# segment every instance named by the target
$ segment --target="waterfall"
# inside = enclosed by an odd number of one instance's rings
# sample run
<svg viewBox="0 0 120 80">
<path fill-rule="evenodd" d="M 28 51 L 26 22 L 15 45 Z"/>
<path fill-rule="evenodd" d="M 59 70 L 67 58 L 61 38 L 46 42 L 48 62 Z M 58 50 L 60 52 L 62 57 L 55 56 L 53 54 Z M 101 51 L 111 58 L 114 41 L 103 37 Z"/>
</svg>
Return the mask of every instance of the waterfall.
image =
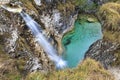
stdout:
<svg viewBox="0 0 120 80">
<path fill-rule="evenodd" d="M 37 4 L 35 5 L 41 6 L 41 0 L 35 0 L 33 1 Z"/>
<path fill-rule="evenodd" d="M 62 57 L 58 56 L 57 53 L 57 52 L 54 48 L 43 35 L 42 32 L 41 26 L 30 17 L 29 15 L 22 11 L 20 14 L 24 20 L 26 24 L 29 28 L 33 34 L 36 38 L 38 42 L 42 47 L 47 54 L 50 59 L 55 63 L 56 67 L 56 68 L 61 69 L 65 68 L 67 66 L 66 61 L 63 60 Z"/>
</svg>

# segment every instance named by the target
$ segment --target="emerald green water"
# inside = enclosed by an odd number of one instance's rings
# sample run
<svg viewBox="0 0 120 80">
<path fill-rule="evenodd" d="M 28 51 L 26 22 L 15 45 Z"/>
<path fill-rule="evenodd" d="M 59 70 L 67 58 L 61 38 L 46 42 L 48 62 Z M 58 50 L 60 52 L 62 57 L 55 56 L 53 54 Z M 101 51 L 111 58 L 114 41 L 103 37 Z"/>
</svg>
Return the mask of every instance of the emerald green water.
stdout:
<svg viewBox="0 0 120 80">
<path fill-rule="evenodd" d="M 101 26 L 99 22 L 96 22 L 90 23 L 86 21 L 87 22 L 82 22 L 76 21 L 74 25 L 74 27 L 73 31 L 70 32 L 65 35 L 64 36 L 62 40 L 62 43 L 64 47 L 64 51 L 63 56 L 66 61 L 67 61 L 68 65 L 68 67 L 73 68 L 71 67 L 76 67 L 79 63 L 84 57 L 86 51 L 89 49 L 90 45 L 91 45 L 96 41 L 100 39 L 102 39 L 102 37 Z"/>
</svg>

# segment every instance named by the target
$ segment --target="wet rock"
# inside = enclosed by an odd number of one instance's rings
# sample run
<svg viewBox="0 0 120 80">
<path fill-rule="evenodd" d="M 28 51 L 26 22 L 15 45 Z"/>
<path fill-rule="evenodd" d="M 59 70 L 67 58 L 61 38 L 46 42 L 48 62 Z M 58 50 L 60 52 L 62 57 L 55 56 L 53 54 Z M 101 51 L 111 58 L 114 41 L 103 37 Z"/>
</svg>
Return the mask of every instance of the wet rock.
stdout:
<svg viewBox="0 0 120 80">
<path fill-rule="evenodd" d="M 91 18 L 86 19 L 89 21 L 87 22 L 95 22 L 95 19 Z"/>
</svg>

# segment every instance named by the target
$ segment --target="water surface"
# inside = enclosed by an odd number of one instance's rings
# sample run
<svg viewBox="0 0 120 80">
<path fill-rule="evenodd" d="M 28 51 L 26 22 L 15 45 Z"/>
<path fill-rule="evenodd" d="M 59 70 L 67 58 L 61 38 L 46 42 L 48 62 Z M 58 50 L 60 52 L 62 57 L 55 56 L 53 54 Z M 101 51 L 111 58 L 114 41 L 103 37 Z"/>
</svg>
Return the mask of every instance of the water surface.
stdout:
<svg viewBox="0 0 120 80">
<path fill-rule="evenodd" d="M 64 54 L 63 52 L 64 56 L 63 54 L 65 60 L 67 61 L 68 65 L 68 67 L 73 68 L 71 67 L 76 67 L 80 61 L 84 58 L 85 52 L 89 49 L 90 45 L 91 45 L 96 41 L 102 38 L 101 26 L 99 22 L 92 22 L 92 23 L 85 21 L 86 22 L 81 22 L 77 20 L 74 25 L 74 29 L 70 32 L 65 35 L 64 36 L 62 40 L 62 43 L 64 47 Z"/>
</svg>

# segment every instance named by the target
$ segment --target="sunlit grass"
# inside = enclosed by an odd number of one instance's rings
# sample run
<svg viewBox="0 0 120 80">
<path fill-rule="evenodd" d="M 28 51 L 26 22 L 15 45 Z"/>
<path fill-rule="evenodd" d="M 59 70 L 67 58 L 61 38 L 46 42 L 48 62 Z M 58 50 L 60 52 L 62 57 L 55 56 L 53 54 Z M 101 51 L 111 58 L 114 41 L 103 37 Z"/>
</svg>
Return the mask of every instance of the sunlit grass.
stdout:
<svg viewBox="0 0 120 80">
<path fill-rule="evenodd" d="M 105 3 L 107 4 L 103 4 L 100 8 L 99 13 L 100 16 L 99 16 L 102 22 L 103 20 L 104 24 L 105 29 L 112 30 L 116 30 L 120 29 L 120 23 L 119 25 L 120 19 L 120 4 L 118 3 Z"/>
<path fill-rule="evenodd" d="M 33 73 L 29 74 L 26 78 L 26 80 L 114 80 L 113 76 L 111 76 L 111 74 L 106 70 L 97 62 L 95 60 L 89 59 L 87 59 L 81 63 L 78 67 L 73 69 L 69 69 L 58 71 L 54 71 L 46 74 L 38 72 Z"/>
</svg>

